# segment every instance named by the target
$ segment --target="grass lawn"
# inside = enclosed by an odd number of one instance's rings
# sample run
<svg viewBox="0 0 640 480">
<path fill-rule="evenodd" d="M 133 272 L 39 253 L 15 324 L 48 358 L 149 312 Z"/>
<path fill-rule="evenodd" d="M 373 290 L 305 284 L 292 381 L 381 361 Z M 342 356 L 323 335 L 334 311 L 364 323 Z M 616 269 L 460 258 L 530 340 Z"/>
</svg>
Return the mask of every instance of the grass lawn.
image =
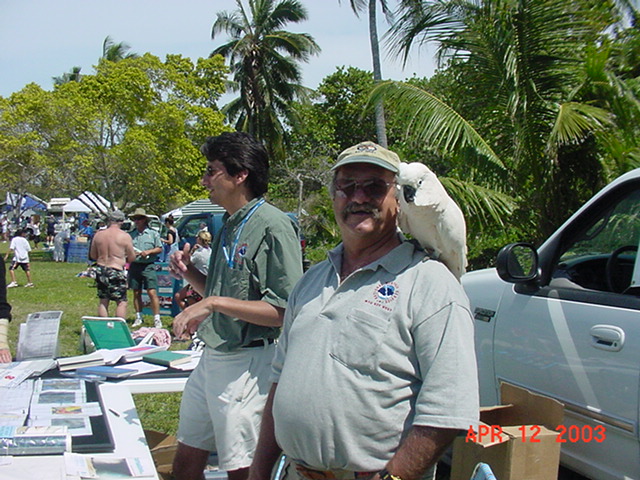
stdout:
<svg viewBox="0 0 640 480">
<path fill-rule="evenodd" d="M 43 259 L 43 251 L 34 249 L 31 253 L 31 271 L 34 288 L 23 288 L 26 281 L 24 272 L 19 268 L 16 272 L 17 281 L 20 287 L 8 289 L 8 301 L 12 307 L 12 320 L 9 330 L 10 347 L 13 355 L 17 344 L 19 325 L 26 320 L 27 314 L 40 311 L 59 310 L 63 312 L 59 334 L 60 356 L 81 355 L 80 344 L 81 316 L 96 315 L 98 302 L 93 279 L 76 275 L 85 270 L 86 265 L 79 263 L 57 263 Z M 133 395 L 144 428 L 175 435 L 177 427 L 179 406 L 181 393 L 169 393 L 165 394 L 143 394 Z M 131 294 L 129 296 L 128 319 L 131 324 L 135 316 Z M 8 250 L 8 243 L 0 243 L 0 253 L 4 260 L 4 255 Z M 188 345 L 184 342 L 175 342 L 171 349 L 184 349 Z M 164 327 L 170 328 L 172 317 L 162 317 Z M 146 326 L 152 326 L 152 317 L 146 317 Z M 110 313 L 114 314 L 115 307 L 113 303 Z M 11 280 L 7 270 L 7 284 Z M 11 255 L 6 263 L 7 269 L 11 259 Z"/>
</svg>

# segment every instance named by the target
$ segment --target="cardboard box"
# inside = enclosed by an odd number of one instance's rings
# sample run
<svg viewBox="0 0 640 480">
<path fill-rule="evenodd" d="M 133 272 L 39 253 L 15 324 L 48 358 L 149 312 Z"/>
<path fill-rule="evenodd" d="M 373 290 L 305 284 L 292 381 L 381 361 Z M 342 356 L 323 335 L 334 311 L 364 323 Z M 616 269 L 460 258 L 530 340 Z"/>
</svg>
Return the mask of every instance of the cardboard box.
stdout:
<svg viewBox="0 0 640 480">
<path fill-rule="evenodd" d="M 468 480 L 471 476 L 474 468 L 478 462 L 487 463 L 498 480 L 557 480 L 561 443 L 557 443 L 558 432 L 557 427 L 562 424 L 564 409 L 563 404 L 553 399 L 507 383 L 501 383 L 501 405 L 492 407 L 482 407 L 480 413 L 481 423 L 477 432 L 466 432 L 454 440 L 451 474 L 451 480 Z"/>
<path fill-rule="evenodd" d="M 172 465 L 178 443 L 176 437 L 152 430 L 145 429 L 144 433 L 155 464 L 158 475 L 161 480 L 172 480 Z"/>
</svg>

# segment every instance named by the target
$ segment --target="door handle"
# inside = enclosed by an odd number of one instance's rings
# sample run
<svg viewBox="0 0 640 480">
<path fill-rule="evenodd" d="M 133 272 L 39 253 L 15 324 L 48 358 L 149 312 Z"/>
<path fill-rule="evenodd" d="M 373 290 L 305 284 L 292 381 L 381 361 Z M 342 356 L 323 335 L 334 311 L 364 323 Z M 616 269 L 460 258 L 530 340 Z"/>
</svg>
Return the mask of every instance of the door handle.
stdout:
<svg viewBox="0 0 640 480">
<path fill-rule="evenodd" d="M 591 339 L 591 345 L 594 347 L 602 350 L 615 352 L 620 351 L 623 347 L 625 339 L 625 331 L 619 327 L 610 325 L 595 325 L 590 329 Z"/>
</svg>

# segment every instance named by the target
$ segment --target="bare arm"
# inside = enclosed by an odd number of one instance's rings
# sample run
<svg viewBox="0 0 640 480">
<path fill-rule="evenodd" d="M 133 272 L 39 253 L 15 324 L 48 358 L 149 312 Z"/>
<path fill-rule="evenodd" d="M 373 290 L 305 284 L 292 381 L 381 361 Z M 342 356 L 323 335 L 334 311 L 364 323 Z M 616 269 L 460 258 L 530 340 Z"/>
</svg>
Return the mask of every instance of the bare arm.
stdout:
<svg viewBox="0 0 640 480">
<path fill-rule="evenodd" d="M 125 250 L 124 248 L 125 258 L 126 262 L 130 263 L 134 261 L 136 257 L 136 254 L 133 245 L 131 237 L 127 234 L 125 234 L 127 238 L 125 238 Z"/>
<path fill-rule="evenodd" d="M 186 309 L 173 319 L 173 333 L 178 338 L 182 338 L 186 334 L 190 336 L 196 331 L 200 323 L 215 311 L 261 326 L 280 327 L 284 316 L 284 308 L 278 307 L 261 300 L 241 300 L 230 297 L 209 296 Z"/>
<path fill-rule="evenodd" d="M 98 258 L 98 253 L 96 243 L 96 238 L 94 235 L 94 238 L 90 245 L 89 259 L 93 260 L 97 260 Z M 97 236 L 99 233 L 95 235 Z"/>
<path fill-rule="evenodd" d="M 429 467 L 435 464 L 457 435 L 460 430 L 439 428 L 424 426 L 414 426 L 386 466 L 389 473 L 404 480 L 419 480 Z M 379 480 L 379 476 L 377 475 L 371 480 Z"/>
<path fill-rule="evenodd" d="M 249 480 L 269 480 L 271 476 L 271 472 L 280 455 L 281 450 L 276 441 L 275 437 L 273 415 L 272 416 L 273 399 L 278 385 L 274 382 L 269 393 L 263 413 L 261 427 L 258 442 L 251 467 L 249 473 Z"/>
</svg>

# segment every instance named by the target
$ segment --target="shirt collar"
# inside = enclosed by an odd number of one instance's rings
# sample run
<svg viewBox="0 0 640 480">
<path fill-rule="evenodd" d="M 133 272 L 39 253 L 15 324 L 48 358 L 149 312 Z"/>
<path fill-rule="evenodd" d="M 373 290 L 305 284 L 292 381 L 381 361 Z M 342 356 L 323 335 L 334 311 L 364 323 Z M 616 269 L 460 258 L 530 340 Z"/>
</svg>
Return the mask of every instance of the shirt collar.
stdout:
<svg viewBox="0 0 640 480">
<path fill-rule="evenodd" d="M 379 267 L 383 268 L 393 274 L 398 274 L 408 267 L 412 260 L 416 247 L 414 243 L 409 241 L 401 234 L 398 235 L 402 243 L 382 257 L 361 268 L 360 270 L 369 270 L 374 271 Z M 336 247 L 328 252 L 328 259 L 338 275 L 341 271 L 342 257 L 344 249 L 343 242 Z"/>
<path fill-rule="evenodd" d="M 232 227 L 239 223 L 246 215 L 262 198 L 262 196 L 259 196 L 252 199 L 246 204 L 237 211 L 230 215 L 227 211 L 223 216 L 223 222 L 230 227 Z"/>
</svg>

